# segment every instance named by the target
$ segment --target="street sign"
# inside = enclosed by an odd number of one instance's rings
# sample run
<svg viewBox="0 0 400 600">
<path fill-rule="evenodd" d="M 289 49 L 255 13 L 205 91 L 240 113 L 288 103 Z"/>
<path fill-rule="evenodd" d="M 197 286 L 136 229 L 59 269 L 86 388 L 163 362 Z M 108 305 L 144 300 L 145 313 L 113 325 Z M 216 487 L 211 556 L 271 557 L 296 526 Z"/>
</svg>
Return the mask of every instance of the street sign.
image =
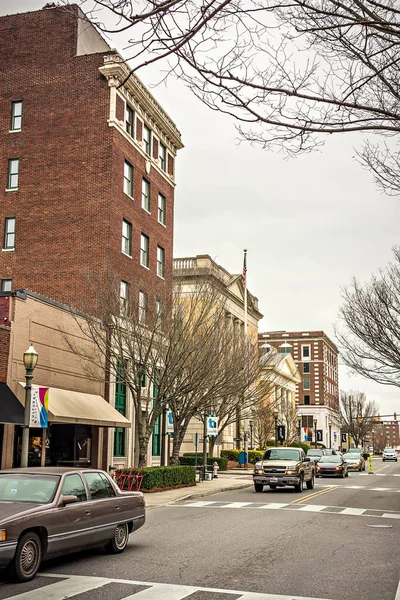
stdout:
<svg viewBox="0 0 400 600">
<path fill-rule="evenodd" d="M 217 437 L 218 433 L 219 417 L 209 416 L 207 418 L 207 436 L 212 437 Z"/>
<path fill-rule="evenodd" d="M 285 440 L 285 426 L 283 425 L 278 425 L 277 428 L 277 437 L 280 442 L 286 441 Z"/>
<path fill-rule="evenodd" d="M 323 440 L 323 430 L 316 430 L 317 442 L 322 442 Z"/>
</svg>

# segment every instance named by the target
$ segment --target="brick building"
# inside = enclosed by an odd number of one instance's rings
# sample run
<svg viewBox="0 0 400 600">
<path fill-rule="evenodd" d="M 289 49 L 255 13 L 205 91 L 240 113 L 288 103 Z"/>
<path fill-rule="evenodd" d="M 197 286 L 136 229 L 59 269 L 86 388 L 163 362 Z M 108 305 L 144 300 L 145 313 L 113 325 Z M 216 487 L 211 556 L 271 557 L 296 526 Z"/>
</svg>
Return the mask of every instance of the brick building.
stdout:
<svg viewBox="0 0 400 600">
<path fill-rule="evenodd" d="M 0 221 L 2 229 L 2 251 L 0 255 L 1 292 L 7 292 L 23 288 L 79 310 L 94 311 L 96 293 L 89 286 L 88 275 L 110 273 L 120 281 L 120 298 L 130 295 L 145 310 L 153 311 L 158 289 L 171 288 L 175 174 L 175 159 L 178 150 L 183 147 L 180 134 L 174 123 L 117 52 L 110 48 L 76 5 L 45 8 L 38 11 L 1 17 L 0 74 Z M 118 444 L 118 453 L 125 463 L 132 464 L 134 440 L 132 435 L 127 439 L 122 436 Z M 118 405 L 123 414 L 130 414 L 129 397 L 125 394 L 123 401 L 119 398 Z M 116 402 L 112 384 L 109 401 Z"/>
<path fill-rule="evenodd" d="M 382 451 L 386 447 L 391 447 L 395 448 L 400 447 L 400 425 L 398 421 L 392 421 L 379 421 L 374 424 L 372 433 L 370 435 L 370 442 L 374 447 L 374 451 Z"/>
<path fill-rule="evenodd" d="M 340 433 L 338 416 L 339 404 L 338 369 L 338 350 L 336 346 L 323 331 L 313 331 L 293 332 L 279 331 L 259 333 L 259 345 L 269 344 L 282 352 L 291 352 L 300 374 L 301 380 L 296 391 L 296 403 L 298 415 L 301 419 L 301 426 L 303 430 L 307 430 L 310 438 L 314 441 L 314 420 L 317 420 L 316 430 L 322 431 L 322 442 L 326 447 L 331 443 L 332 447 L 336 448 L 340 447 Z"/>
</svg>

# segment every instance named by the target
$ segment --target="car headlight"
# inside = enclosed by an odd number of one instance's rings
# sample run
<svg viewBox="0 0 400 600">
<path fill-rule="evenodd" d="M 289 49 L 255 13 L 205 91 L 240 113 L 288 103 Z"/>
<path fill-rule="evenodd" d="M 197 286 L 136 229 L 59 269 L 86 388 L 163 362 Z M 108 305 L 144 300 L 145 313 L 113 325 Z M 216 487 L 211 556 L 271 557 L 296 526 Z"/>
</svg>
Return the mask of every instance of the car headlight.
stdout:
<svg viewBox="0 0 400 600">
<path fill-rule="evenodd" d="M 342 466 L 338 466 L 334 469 L 337 471 L 338 471 L 342 470 Z"/>
<path fill-rule="evenodd" d="M 285 474 L 288 475 L 296 475 L 297 473 L 297 471 L 292 469 L 289 469 L 285 471 Z"/>
<path fill-rule="evenodd" d="M 319 471 L 320 469 L 321 471 L 321 467 L 317 465 L 316 469 Z"/>
<path fill-rule="evenodd" d="M 264 474 L 264 473 L 263 469 L 259 468 L 261 469 L 255 469 L 254 473 L 257 474 Z"/>
<path fill-rule="evenodd" d="M 0 541 L 6 541 L 7 539 L 7 534 L 6 529 L 0 529 Z"/>
<path fill-rule="evenodd" d="M 262 469 L 262 464 L 261 462 L 257 462 L 255 465 L 255 470 L 259 470 Z"/>
</svg>

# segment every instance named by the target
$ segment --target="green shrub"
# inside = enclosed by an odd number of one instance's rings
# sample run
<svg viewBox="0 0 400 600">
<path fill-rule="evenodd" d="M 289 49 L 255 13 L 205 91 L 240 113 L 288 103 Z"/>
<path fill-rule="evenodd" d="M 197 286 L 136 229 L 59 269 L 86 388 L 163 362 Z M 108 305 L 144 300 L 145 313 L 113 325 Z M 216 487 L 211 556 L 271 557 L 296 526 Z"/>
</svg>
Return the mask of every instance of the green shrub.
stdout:
<svg viewBox="0 0 400 600">
<path fill-rule="evenodd" d="M 291 444 L 292 447 L 298 447 L 302 448 L 305 453 L 307 454 L 307 452 L 310 448 L 310 444 L 303 442 L 298 442 L 296 441 Z M 320 447 L 320 444 L 317 445 Z"/>
<path fill-rule="evenodd" d="M 238 462 L 239 458 L 239 453 L 242 451 L 233 449 L 231 450 L 222 450 L 221 453 L 221 457 L 225 457 L 228 461 L 234 461 Z"/>
<path fill-rule="evenodd" d="M 223 457 L 230 461 L 239 462 L 239 455 L 243 450 L 221 450 L 221 457 Z M 254 464 L 263 457 L 264 451 L 262 450 L 248 450 L 248 461 L 250 464 Z"/>
<path fill-rule="evenodd" d="M 207 457 L 207 465 L 211 465 L 215 462 L 217 462 L 220 470 L 226 470 L 227 468 L 228 459 L 224 457 Z M 195 465 L 195 455 L 192 453 L 186 453 L 179 458 L 180 465 Z M 203 455 L 198 453 L 197 458 L 197 465 L 203 464 Z"/>
<path fill-rule="evenodd" d="M 129 473 L 136 474 L 141 473 L 144 475 L 141 487 L 142 490 L 150 490 L 156 488 L 165 488 L 176 487 L 181 485 L 194 484 L 196 477 L 196 469 L 192 466 L 173 466 L 157 467 L 146 467 L 142 469 L 123 469 L 118 471 L 118 473 Z M 127 481 L 126 483 L 123 489 L 127 489 Z"/>
</svg>

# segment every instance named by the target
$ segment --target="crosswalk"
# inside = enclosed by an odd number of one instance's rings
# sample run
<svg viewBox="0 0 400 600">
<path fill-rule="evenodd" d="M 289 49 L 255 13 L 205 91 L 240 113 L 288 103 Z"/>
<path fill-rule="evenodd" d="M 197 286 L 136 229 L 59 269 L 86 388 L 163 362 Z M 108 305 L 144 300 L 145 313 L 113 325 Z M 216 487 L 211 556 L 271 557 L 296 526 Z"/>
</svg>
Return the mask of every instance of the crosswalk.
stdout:
<svg viewBox="0 0 400 600">
<path fill-rule="evenodd" d="M 309 504 L 272 502 L 265 503 L 257 502 L 233 502 L 211 501 L 191 501 L 182 503 L 175 503 L 167 506 L 178 508 L 202 508 L 225 509 L 238 509 L 273 510 L 283 510 L 299 512 L 314 512 L 328 514 L 360 516 L 367 517 L 389 519 L 400 519 L 400 512 L 394 511 L 334 506 Z"/>
<path fill-rule="evenodd" d="M 112 598 L 117 597 L 121 600 L 189 600 L 199 599 L 204 600 L 329 600 L 321 598 L 286 595 L 279 595 L 271 593 L 261 593 L 215 588 L 210 588 L 194 586 L 144 582 L 110 578 L 55 574 L 40 574 L 32 583 L 36 588 L 23 592 L 23 586 L 6 584 L 5 586 L 0 586 L 0 600 L 66 600 L 75 596 L 81 598 Z M 55 579 L 54 583 L 49 583 L 48 578 Z"/>
<path fill-rule="evenodd" d="M 361 485 L 347 485 L 325 484 L 319 484 L 321 485 L 316 484 L 314 488 L 337 488 L 339 491 L 345 489 L 355 489 L 359 490 L 377 492 L 375 491 L 383 492 L 381 491 L 387 492 L 400 493 L 400 488 L 384 487 L 380 487 Z"/>
</svg>

